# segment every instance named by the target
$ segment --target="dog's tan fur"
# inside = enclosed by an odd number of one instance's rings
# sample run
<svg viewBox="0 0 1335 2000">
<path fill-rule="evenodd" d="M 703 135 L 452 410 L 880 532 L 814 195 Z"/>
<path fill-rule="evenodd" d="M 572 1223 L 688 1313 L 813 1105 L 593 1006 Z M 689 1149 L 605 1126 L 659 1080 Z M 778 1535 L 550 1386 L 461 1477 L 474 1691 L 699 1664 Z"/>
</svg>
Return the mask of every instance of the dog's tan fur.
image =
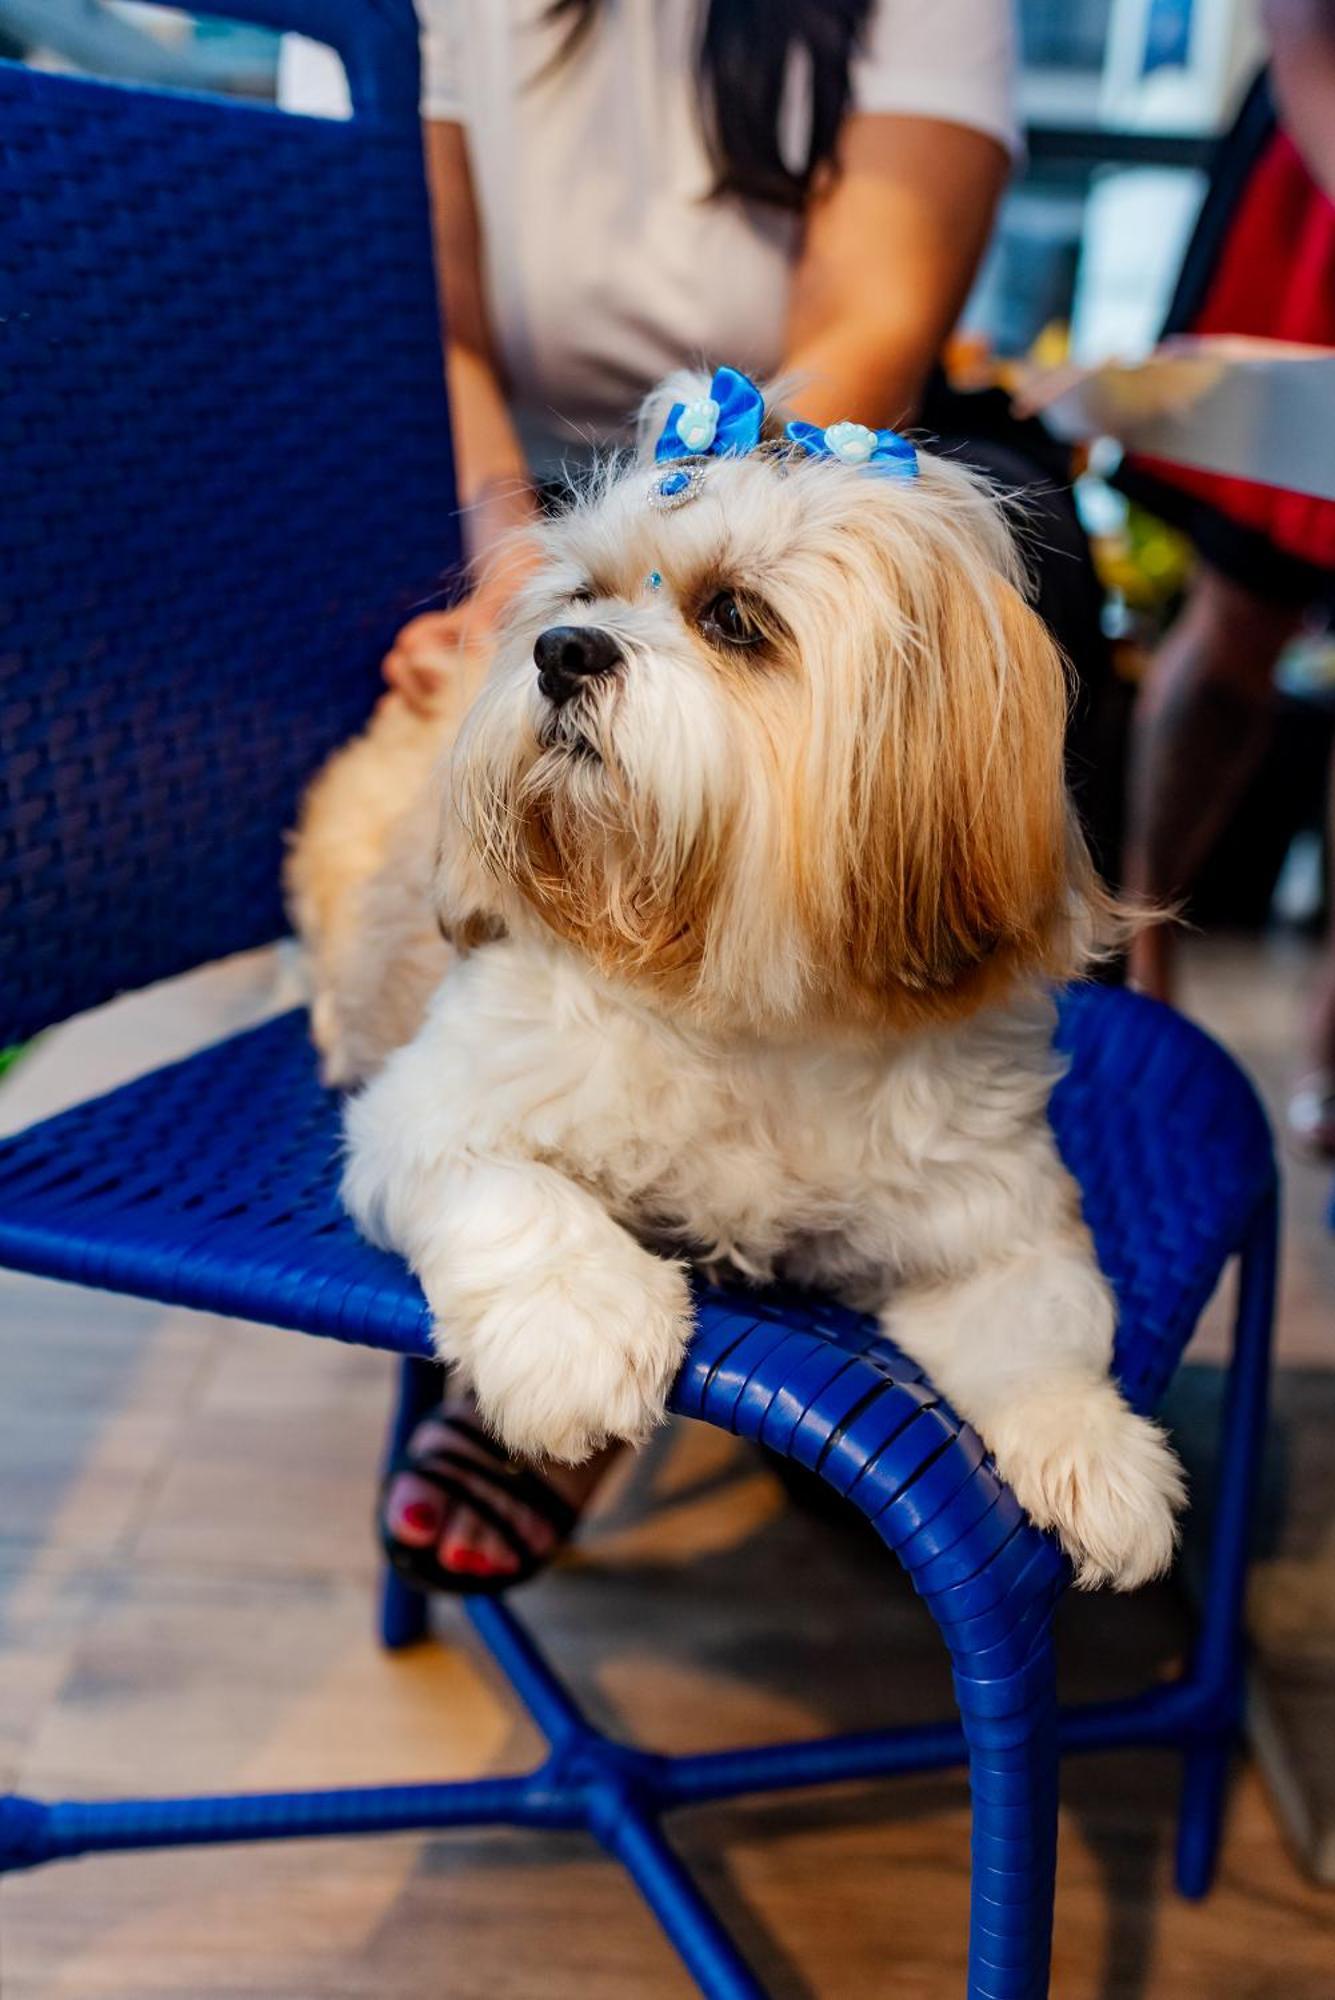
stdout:
<svg viewBox="0 0 1335 2000">
<path fill-rule="evenodd" d="M 364 1080 L 419 1028 L 428 999 L 446 970 L 450 951 L 433 912 L 431 884 L 439 815 L 439 788 L 432 780 L 485 673 L 486 657 L 460 650 L 430 714 L 417 712 L 397 693 L 383 696 L 366 731 L 332 757 L 308 789 L 287 858 L 284 884 L 294 925 L 307 948 L 310 964 L 312 1029 L 326 1083 L 342 1087 Z"/>
</svg>

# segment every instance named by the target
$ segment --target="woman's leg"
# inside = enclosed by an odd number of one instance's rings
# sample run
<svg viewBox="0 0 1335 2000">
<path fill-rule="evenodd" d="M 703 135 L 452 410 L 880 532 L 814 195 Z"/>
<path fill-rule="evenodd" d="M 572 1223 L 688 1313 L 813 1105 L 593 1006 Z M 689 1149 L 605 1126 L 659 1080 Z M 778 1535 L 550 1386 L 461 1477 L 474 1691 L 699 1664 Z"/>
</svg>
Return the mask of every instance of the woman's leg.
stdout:
<svg viewBox="0 0 1335 2000">
<path fill-rule="evenodd" d="M 1335 917 L 1328 922 L 1327 936 L 1310 1023 L 1308 1068 L 1289 1105 L 1289 1124 L 1294 1137 L 1306 1150 L 1323 1158 L 1335 1159 Z M 1335 754 L 1332 755 L 1329 783 L 1329 853 L 1335 857 Z"/>
<path fill-rule="evenodd" d="M 1300 624 L 1301 613 L 1288 605 L 1267 601 L 1203 564 L 1185 606 L 1156 653 L 1136 706 L 1129 773 L 1124 880 L 1127 890 L 1155 905 L 1169 905 L 1186 893 L 1261 760 L 1269 740 L 1273 672 L 1281 650 Z M 1161 925 L 1142 931 L 1131 948 L 1132 981 L 1160 999 L 1173 997 L 1172 927 Z"/>
</svg>

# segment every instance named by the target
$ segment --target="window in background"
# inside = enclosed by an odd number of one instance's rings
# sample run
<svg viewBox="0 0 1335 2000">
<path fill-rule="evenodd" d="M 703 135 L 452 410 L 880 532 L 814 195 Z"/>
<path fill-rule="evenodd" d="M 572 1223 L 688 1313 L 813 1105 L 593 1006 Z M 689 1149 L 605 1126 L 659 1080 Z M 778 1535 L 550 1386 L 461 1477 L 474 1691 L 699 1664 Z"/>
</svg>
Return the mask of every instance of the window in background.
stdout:
<svg viewBox="0 0 1335 2000">
<path fill-rule="evenodd" d="M 1020 102 L 1030 137 L 1030 156 L 1003 209 L 994 246 L 967 312 L 966 325 L 1004 355 L 1026 352 L 1046 327 L 1073 323 L 1082 355 L 1140 351 L 1151 342 L 1162 319 L 1205 182 L 1200 167 L 1212 136 L 1225 128 L 1261 58 L 1257 0 L 1019 0 L 1023 70 Z"/>
<path fill-rule="evenodd" d="M 1022 100 L 1027 119 L 1047 117 L 1053 122 L 1071 124 L 1092 120 L 1097 113 L 1113 0 L 1019 0 L 1020 41 L 1024 73 Z"/>
<path fill-rule="evenodd" d="M 1114 0 L 1019 0 L 1022 117 L 1031 135 L 1031 155 L 1003 205 L 995 239 L 966 314 L 965 327 L 1001 355 L 1025 353 L 1047 326 L 1068 321 L 1092 165 L 1090 158 L 1047 153 L 1034 157 L 1034 136 L 1051 132 L 1092 132 L 1098 123 L 1105 59 Z"/>
<path fill-rule="evenodd" d="M 0 0 L 0 55 L 42 67 L 167 88 L 199 90 L 273 100 L 279 37 L 261 28 L 130 0 Z"/>
<path fill-rule="evenodd" d="M 1039 68 L 1099 71 L 1102 63 L 1113 0 L 1022 0 L 1020 15 L 1022 50 L 1026 65 Z"/>
</svg>

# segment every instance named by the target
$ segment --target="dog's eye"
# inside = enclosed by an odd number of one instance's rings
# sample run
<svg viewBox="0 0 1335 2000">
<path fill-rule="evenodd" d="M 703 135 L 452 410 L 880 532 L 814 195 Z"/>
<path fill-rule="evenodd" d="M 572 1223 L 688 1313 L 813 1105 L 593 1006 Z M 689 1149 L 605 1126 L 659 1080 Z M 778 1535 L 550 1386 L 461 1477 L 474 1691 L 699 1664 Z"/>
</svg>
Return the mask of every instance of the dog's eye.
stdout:
<svg viewBox="0 0 1335 2000">
<path fill-rule="evenodd" d="M 576 587 L 569 592 L 567 601 L 573 604 L 585 605 L 593 603 L 595 599 L 593 590 L 587 584 Z"/>
<path fill-rule="evenodd" d="M 701 626 L 707 635 L 735 647 L 746 647 L 760 643 L 764 635 L 752 619 L 744 606 L 732 592 L 724 591 L 715 596 L 704 609 L 700 619 Z"/>
</svg>

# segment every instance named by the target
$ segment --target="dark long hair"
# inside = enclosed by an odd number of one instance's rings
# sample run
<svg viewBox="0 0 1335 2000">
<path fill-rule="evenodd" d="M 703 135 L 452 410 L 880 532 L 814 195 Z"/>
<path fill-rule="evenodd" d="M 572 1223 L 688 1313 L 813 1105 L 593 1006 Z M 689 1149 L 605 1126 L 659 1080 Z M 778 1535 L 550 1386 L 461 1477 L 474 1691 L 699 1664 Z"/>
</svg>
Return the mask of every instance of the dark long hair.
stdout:
<svg viewBox="0 0 1335 2000">
<path fill-rule="evenodd" d="M 852 61 L 860 45 L 872 0 L 703 0 L 704 22 L 698 44 L 697 69 L 705 134 L 717 173 L 715 193 L 729 193 L 791 209 L 802 209 L 814 180 L 834 162 L 838 136 L 850 99 Z M 803 54 L 810 74 L 810 131 L 803 160 L 786 160 L 781 143 L 781 113 L 790 60 Z M 557 62 L 571 60 L 604 5 L 604 0 L 551 0 L 549 18 L 568 21 L 570 29 Z"/>
</svg>

